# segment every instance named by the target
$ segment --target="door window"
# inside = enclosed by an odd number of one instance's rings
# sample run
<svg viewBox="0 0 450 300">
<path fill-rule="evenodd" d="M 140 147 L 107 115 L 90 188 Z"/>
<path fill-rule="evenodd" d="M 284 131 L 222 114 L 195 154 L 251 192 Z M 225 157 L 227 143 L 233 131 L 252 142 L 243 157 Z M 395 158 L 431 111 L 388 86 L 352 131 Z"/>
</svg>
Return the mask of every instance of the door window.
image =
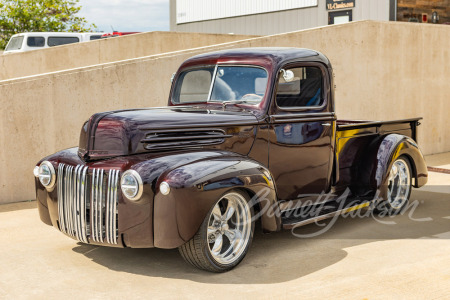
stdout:
<svg viewBox="0 0 450 300">
<path fill-rule="evenodd" d="M 277 105 L 282 108 L 297 107 L 306 107 L 321 106 L 324 100 L 323 95 L 323 77 L 321 69 L 318 67 L 299 67 L 283 70 L 283 72 L 292 71 L 290 78 L 286 77 L 281 72 L 278 84 L 276 98 Z"/>
</svg>

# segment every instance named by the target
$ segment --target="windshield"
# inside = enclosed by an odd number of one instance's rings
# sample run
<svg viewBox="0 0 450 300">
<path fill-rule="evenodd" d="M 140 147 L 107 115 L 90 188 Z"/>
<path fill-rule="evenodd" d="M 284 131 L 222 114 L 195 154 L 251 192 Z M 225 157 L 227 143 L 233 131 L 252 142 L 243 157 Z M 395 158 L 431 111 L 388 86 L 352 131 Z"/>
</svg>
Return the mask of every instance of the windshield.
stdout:
<svg viewBox="0 0 450 300">
<path fill-rule="evenodd" d="M 266 70 L 258 67 L 242 66 L 211 66 L 185 71 L 180 74 L 176 83 L 172 98 L 172 102 L 176 104 L 199 102 L 231 102 L 246 103 L 254 105 L 260 103 L 266 91 L 268 75 Z"/>
<path fill-rule="evenodd" d="M 15 36 L 17 37 L 12 37 L 5 50 L 6 51 L 19 50 L 21 49 L 24 37 L 22 36 Z"/>
</svg>

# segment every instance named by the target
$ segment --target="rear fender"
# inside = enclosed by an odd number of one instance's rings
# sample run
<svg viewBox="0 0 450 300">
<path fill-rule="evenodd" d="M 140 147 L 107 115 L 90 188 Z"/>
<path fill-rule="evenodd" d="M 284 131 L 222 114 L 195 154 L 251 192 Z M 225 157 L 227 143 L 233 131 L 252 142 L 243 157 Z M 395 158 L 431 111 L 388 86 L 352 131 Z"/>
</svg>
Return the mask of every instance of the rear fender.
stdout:
<svg viewBox="0 0 450 300">
<path fill-rule="evenodd" d="M 161 175 L 156 185 L 154 204 L 154 241 L 155 247 L 164 248 L 175 248 L 180 246 L 191 239 L 199 229 L 203 221 L 215 203 L 226 193 L 232 190 L 240 190 L 248 193 L 251 198 L 250 205 L 254 205 L 255 210 L 260 212 L 263 231 L 279 231 L 281 227 L 274 183 L 269 170 L 257 162 L 244 157 L 230 156 L 199 161 L 176 168 Z M 169 195 L 164 195 L 159 192 L 159 186 L 163 181 L 167 182 L 171 189 Z"/>
<path fill-rule="evenodd" d="M 384 187 L 387 183 L 388 174 L 393 164 L 400 156 L 404 156 L 409 160 L 412 170 L 413 182 L 413 186 L 418 188 L 426 184 L 428 176 L 427 166 L 424 158 L 416 142 L 407 136 L 396 134 L 390 134 L 376 139 L 369 147 L 368 155 L 360 163 L 360 168 L 358 173 L 359 183 L 358 181 L 360 195 L 372 191 L 379 191 L 379 199 L 386 199 L 386 189 Z"/>
</svg>

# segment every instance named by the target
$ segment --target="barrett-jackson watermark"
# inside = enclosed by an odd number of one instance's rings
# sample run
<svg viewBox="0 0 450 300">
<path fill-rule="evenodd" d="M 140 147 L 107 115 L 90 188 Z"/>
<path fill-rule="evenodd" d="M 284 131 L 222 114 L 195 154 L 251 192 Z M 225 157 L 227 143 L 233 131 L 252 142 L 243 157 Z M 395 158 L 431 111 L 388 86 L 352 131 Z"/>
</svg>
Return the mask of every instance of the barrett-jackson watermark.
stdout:
<svg viewBox="0 0 450 300">
<path fill-rule="evenodd" d="M 264 215 L 270 217 L 274 217 L 292 220 L 291 232 L 295 236 L 301 238 L 309 238 L 316 237 L 325 233 L 333 227 L 339 218 L 366 218 L 371 217 L 379 223 L 385 225 L 396 225 L 394 217 L 400 215 L 407 215 L 410 221 L 417 222 L 428 222 L 434 220 L 430 217 L 418 218 L 414 216 L 417 209 L 422 202 L 418 200 L 410 200 L 398 211 L 386 208 L 383 201 L 379 199 L 378 193 L 370 200 L 352 199 L 350 189 L 348 189 L 338 197 L 335 195 L 323 192 L 315 196 L 314 200 L 310 198 L 302 202 L 285 201 L 285 209 L 281 212 L 277 204 L 270 201 L 268 197 L 272 191 L 266 188 L 259 191 L 249 202 L 250 206 L 259 207 L 252 220 L 255 221 Z M 307 233 L 300 233 L 294 232 L 295 229 L 306 224 L 317 224 L 318 230 Z"/>
</svg>

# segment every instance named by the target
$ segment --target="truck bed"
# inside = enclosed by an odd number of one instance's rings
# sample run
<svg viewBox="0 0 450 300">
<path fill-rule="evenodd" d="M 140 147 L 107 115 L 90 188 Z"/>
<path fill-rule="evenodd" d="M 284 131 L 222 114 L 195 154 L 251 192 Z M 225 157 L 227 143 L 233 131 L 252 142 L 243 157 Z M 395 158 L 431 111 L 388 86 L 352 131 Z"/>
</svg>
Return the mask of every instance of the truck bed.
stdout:
<svg viewBox="0 0 450 300">
<path fill-rule="evenodd" d="M 422 118 L 407 119 L 387 121 L 373 121 L 351 120 L 337 120 L 336 145 L 336 155 L 339 172 L 339 185 L 349 185 L 356 179 L 354 169 L 358 167 L 358 163 L 367 151 L 368 147 L 373 140 L 379 136 L 395 133 L 407 136 L 417 141 L 417 128 L 420 124 L 419 122 Z"/>
</svg>

